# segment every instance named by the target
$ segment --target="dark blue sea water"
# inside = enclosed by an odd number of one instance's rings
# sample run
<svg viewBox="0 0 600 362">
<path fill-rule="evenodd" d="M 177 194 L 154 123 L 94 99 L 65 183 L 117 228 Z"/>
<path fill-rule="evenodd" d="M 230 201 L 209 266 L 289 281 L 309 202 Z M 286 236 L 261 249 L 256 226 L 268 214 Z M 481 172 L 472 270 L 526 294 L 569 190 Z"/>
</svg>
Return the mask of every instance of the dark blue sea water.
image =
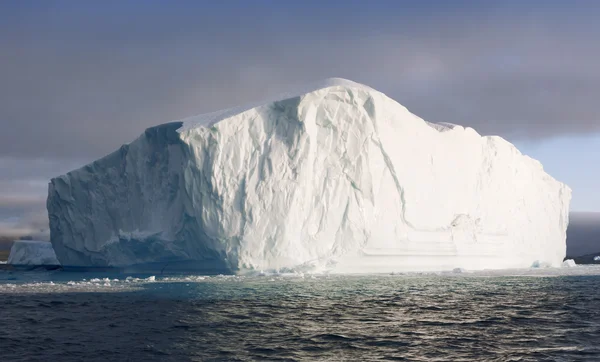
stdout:
<svg viewBox="0 0 600 362">
<path fill-rule="evenodd" d="M 303 360 L 358 361 L 381 360 L 438 361 L 600 361 L 600 275 L 563 276 L 527 275 L 518 276 L 430 274 L 363 276 L 304 276 L 202 277 L 182 275 L 157 276 L 137 275 L 126 279 L 124 275 L 100 275 L 59 272 L 0 272 L 0 361 L 198 361 Z"/>
</svg>

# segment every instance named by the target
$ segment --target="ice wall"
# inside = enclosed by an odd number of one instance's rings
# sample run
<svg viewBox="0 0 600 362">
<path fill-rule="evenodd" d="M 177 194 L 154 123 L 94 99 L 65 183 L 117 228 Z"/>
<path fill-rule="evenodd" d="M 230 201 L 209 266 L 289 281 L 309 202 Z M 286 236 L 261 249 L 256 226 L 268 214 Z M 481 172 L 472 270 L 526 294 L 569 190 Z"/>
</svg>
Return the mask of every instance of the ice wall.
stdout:
<svg viewBox="0 0 600 362">
<path fill-rule="evenodd" d="M 565 239 L 571 190 L 545 173 L 540 163 L 522 154 L 511 144 L 499 137 L 482 137 L 474 129 L 453 125 L 427 123 L 382 93 L 350 81 L 334 79 L 259 105 L 227 110 L 150 128 L 134 142 L 91 164 L 50 181 L 48 205 L 52 242 L 59 259 L 64 265 L 95 266 L 185 262 L 207 271 L 224 270 L 234 272 L 269 269 L 324 269 L 339 272 L 383 272 L 409 270 L 437 270 L 529 267 L 535 260 L 559 266 L 565 255 Z"/>
</svg>

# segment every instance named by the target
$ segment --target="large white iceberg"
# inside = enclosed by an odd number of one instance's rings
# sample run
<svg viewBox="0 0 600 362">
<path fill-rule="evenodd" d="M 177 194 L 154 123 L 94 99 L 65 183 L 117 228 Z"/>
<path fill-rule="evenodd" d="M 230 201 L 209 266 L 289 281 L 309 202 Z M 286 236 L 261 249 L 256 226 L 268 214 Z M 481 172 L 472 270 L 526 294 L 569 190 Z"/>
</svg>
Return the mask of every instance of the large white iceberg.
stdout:
<svg viewBox="0 0 600 362">
<path fill-rule="evenodd" d="M 20 240 L 16 240 L 12 245 L 7 263 L 13 265 L 40 266 L 55 266 L 60 264 L 56 256 L 51 243 L 46 241 Z"/>
<path fill-rule="evenodd" d="M 289 269 L 325 269 L 337 272 L 375 272 L 467 269 L 471 270 L 528 267 L 537 261 L 560 267 L 566 251 L 565 239 L 571 190 L 545 173 L 539 162 L 521 154 L 512 144 L 497 136 L 482 137 L 473 129 L 454 125 L 428 123 L 379 91 L 347 80 L 333 79 L 263 104 L 203 115 L 147 129 L 138 139 L 107 156 L 84 167 L 51 180 L 47 205 L 50 219 L 51 239 L 61 264 L 77 266 L 121 266 L 152 263 L 184 263 L 208 271 L 242 272 L 248 270 Z"/>
</svg>

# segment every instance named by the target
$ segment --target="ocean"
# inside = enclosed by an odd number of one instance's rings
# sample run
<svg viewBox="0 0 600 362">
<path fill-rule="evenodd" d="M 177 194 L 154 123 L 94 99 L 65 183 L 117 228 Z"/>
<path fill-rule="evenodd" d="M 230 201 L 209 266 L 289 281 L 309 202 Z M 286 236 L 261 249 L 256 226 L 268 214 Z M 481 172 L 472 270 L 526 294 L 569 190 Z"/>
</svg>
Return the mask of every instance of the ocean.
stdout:
<svg viewBox="0 0 600 362">
<path fill-rule="evenodd" d="M 98 274 L 57 271 L 0 271 L 0 361 L 272 361 L 366 361 L 389 360 L 424 361 L 600 361 L 600 268 L 596 266 L 568 268 L 512 271 L 503 275 L 493 272 L 467 273 L 438 273 L 360 276 L 284 274 L 248 276 L 143 275 Z"/>
</svg>

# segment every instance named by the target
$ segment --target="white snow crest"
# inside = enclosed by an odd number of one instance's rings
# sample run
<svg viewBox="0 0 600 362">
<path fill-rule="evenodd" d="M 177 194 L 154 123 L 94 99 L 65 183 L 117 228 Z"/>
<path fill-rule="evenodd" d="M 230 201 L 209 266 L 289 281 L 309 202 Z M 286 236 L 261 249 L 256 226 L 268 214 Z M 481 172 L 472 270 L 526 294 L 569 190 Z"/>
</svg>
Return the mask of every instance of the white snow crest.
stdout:
<svg viewBox="0 0 600 362">
<path fill-rule="evenodd" d="M 185 118 L 175 122 L 182 122 L 182 126 L 177 132 L 185 132 L 197 127 L 210 127 L 220 121 L 243 113 L 249 110 L 274 103 L 300 97 L 307 94 L 317 91 L 326 90 L 332 88 L 337 88 L 363 90 L 380 93 L 375 90 L 365 85 L 341 78 L 330 78 L 307 84 L 300 85 L 291 90 L 273 97 L 257 102 L 218 111 Z"/>
</svg>

